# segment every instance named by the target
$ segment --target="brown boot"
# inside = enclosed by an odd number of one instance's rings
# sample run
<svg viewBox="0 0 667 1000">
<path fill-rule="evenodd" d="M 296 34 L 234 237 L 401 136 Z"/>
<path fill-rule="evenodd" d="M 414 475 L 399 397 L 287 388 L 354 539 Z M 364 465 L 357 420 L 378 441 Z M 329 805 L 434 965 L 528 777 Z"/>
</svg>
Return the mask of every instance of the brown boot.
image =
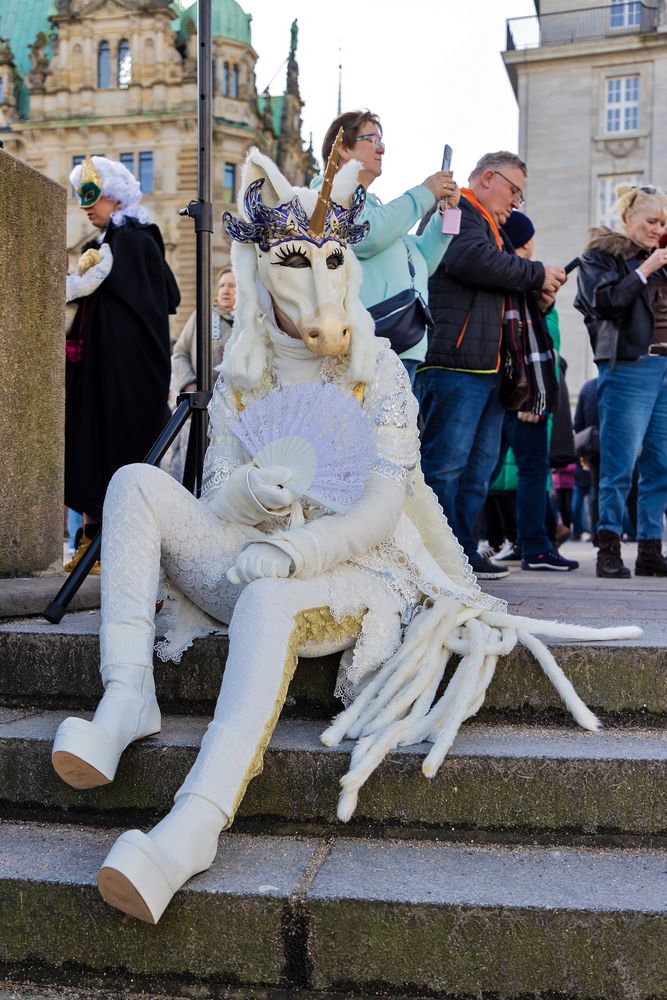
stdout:
<svg viewBox="0 0 667 1000">
<path fill-rule="evenodd" d="M 660 539 L 638 540 L 638 553 L 635 565 L 635 575 L 640 576 L 667 576 L 667 560 L 662 554 L 662 547 Z"/>
<path fill-rule="evenodd" d="M 621 558 L 620 541 L 620 536 L 616 533 L 601 529 L 598 533 L 598 542 L 599 546 L 596 567 L 596 576 L 604 578 L 623 579 L 631 577 L 630 570 L 624 566 Z"/>
</svg>

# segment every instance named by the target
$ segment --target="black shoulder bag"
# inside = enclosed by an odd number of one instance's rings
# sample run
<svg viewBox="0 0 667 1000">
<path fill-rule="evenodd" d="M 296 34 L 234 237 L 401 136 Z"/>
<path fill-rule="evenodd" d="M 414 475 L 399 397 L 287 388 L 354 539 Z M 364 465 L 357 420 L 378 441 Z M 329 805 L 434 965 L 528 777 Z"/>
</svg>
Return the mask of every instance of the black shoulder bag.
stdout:
<svg viewBox="0 0 667 1000">
<path fill-rule="evenodd" d="M 375 322 L 375 336 L 387 338 L 390 342 L 392 349 L 399 355 L 418 344 L 422 339 L 426 329 L 431 330 L 433 326 L 433 318 L 428 306 L 414 284 L 415 271 L 408 245 L 403 241 L 407 253 L 411 287 L 371 307 L 369 311 Z"/>
</svg>

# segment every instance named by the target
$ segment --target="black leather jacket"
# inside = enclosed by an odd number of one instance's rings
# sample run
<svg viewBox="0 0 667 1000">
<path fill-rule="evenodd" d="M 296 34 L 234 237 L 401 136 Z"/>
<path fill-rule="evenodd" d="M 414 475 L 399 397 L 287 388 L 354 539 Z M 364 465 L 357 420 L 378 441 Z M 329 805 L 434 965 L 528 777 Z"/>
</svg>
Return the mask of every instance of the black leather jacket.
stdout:
<svg viewBox="0 0 667 1000">
<path fill-rule="evenodd" d="M 634 361 L 646 354 L 653 337 L 654 323 L 647 286 L 635 271 L 649 253 L 637 251 L 636 246 L 624 235 L 605 228 L 592 230 L 588 245 L 580 260 L 578 272 L 578 291 L 574 301 L 575 307 L 583 314 L 596 361 L 609 361 L 613 367 L 617 360 Z"/>
</svg>

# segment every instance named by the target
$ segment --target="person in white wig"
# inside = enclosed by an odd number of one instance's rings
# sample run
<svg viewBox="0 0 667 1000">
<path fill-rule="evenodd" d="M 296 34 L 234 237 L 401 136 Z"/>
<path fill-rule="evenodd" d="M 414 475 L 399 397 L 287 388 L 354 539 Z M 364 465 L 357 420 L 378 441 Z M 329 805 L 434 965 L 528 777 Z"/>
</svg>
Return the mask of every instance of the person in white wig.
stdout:
<svg viewBox="0 0 667 1000">
<path fill-rule="evenodd" d="M 396 746 L 425 740 L 434 743 L 422 766 L 427 777 L 435 773 L 462 722 L 479 708 L 499 657 L 520 641 L 532 650 L 580 724 L 593 731 L 599 725 L 535 634 L 625 638 L 639 634 L 637 628 L 593 630 L 508 616 L 505 603 L 483 594 L 420 471 L 416 405 L 406 371 L 386 340 L 375 337 L 373 321 L 359 300 L 361 269 L 349 247 L 367 233 L 358 220 L 365 194 L 357 184 L 358 163 L 350 161 L 335 177 L 338 137 L 319 193 L 292 187 L 268 158 L 251 149 L 239 198 L 241 218 L 223 217 L 232 245 L 239 298 L 234 327 L 210 407 L 211 441 L 205 460 L 203 497 L 198 500 L 159 469 L 135 464 L 115 474 L 106 499 L 102 557 L 101 671 L 105 694 L 91 722 L 71 717 L 60 725 L 51 756 L 58 775 L 77 788 L 95 787 L 112 781 L 123 749 L 132 741 L 160 731 L 153 676 L 154 608 L 163 567 L 181 609 L 159 653 L 176 659 L 195 637 L 229 622 L 229 651 L 219 698 L 199 754 L 168 816 L 147 834 L 133 829 L 116 840 L 100 871 L 98 885 L 105 900 L 122 911 L 154 924 L 185 880 L 212 865 L 220 832 L 230 826 L 250 779 L 261 770 L 263 755 L 282 707 L 298 656 L 344 649 L 337 690 L 347 707 L 321 737 L 327 745 L 358 736 L 349 773 L 343 778 L 338 814 L 343 822 L 352 816 L 362 784 L 387 753 Z M 436 693 L 451 654 L 462 658 L 442 697 Z"/>
<path fill-rule="evenodd" d="M 67 569 L 73 569 L 100 526 L 105 491 L 114 472 L 125 464 L 143 460 L 170 415 L 167 404 L 170 376 L 169 314 L 175 312 L 179 299 L 178 287 L 166 261 L 162 236 L 141 203 L 142 193 L 138 181 L 123 164 L 95 155 L 74 168 L 69 176 L 89 221 L 100 232 L 85 246 L 76 271 L 67 275 L 66 298 L 79 304 L 67 338 L 65 464 L 65 504 L 84 515 L 84 540 Z"/>
</svg>

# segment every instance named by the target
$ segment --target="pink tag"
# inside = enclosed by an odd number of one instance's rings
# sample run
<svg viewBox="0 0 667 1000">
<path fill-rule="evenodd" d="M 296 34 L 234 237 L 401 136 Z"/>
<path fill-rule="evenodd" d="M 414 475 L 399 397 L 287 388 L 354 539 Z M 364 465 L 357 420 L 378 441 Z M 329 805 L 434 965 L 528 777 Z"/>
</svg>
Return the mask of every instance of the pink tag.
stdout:
<svg viewBox="0 0 667 1000">
<path fill-rule="evenodd" d="M 461 215 L 461 210 L 458 208 L 446 208 L 442 215 L 441 231 L 443 234 L 456 235 L 460 233 Z"/>
</svg>

